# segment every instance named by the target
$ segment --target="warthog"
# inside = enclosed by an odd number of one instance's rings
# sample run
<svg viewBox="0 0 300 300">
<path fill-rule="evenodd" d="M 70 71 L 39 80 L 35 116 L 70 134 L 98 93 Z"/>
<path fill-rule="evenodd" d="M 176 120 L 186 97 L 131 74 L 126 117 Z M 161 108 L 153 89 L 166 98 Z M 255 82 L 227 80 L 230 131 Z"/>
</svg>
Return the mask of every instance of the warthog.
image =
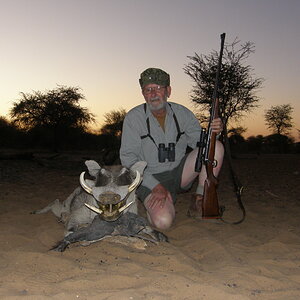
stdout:
<svg viewBox="0 0 300 300">
<path fill-rule="evenodd" d="M 152 229 L 144 218 L 138 215 L 135 191 L 140 182 L 146 163 L 142 161 L 135 163 L 130 169 L 120 166 L 114 166 L 102 167 L 95 161 L 89 160 L 85 162 L 88 169 L 88 175 L 92 178 L 85 178 L 85 172 L 81 173 L 80 178 L 80 187 L 76 188 L 73 192 L 65 201 L 61 202 L 57 199 L 44 208 L 33 212 L 35 215 L 52 211 L 56 217 L 65 224 L 65 238 L 54 247 L 53 250 L 62 251 L 71 243 L 79 241 L 87 241 L 91 242 L 99 240 L 109 235 L 118 235 L 135 236 L 152 241 L 167 241 L 167 237 L 161 233 Z"/>
</svg>

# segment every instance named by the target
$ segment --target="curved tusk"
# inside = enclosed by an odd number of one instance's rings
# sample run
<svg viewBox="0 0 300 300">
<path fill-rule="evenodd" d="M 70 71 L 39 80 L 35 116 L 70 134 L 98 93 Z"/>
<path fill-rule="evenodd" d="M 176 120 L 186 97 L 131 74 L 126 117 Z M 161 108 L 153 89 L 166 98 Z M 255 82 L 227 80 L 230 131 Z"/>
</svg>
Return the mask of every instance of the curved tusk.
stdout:
<svg viewBox="0 0 300 300">
<path fill-rule="evenodd" d="M 84 177 L 85 172 L 82 172 L 80 176 L 80 184 L 81 186 L 87 193 L 92 194 L 92 190 L 86 183 Z"/>
<path fill-rule="evenodd" d="M 86 203 L 84 203 L 87 208 L 88 206 L 88 208 L 96 213 L 101 214 L 104 212 L 98 208 L 93 206 Z"/>
<path fill-rule="evenodd" d="M 133 191 L 140 183 L 141 179 L 141 176 L 139 172 L 137 170 L 136 172 L 136 177 L 132 184 L 128 187 L 128 189 L 129 193 Z"/>
<path fill-rule="evenodd" d="M 135 202 L 133 201 L 130 202 L 124 206 L 122 207 L 118 210 L 120 214 L 122 212 L 132 204 Z"/>
</svg>

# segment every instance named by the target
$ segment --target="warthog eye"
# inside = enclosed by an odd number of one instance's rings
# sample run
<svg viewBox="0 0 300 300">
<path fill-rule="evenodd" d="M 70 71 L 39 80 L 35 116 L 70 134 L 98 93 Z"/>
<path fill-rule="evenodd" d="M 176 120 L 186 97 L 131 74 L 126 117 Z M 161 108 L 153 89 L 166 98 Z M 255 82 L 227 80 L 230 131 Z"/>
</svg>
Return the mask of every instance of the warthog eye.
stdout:
<svg viewBox="0 0 300 300">
<path fill-rule="evenodd" d="M 129 170 L 126 170 L 125 172 L 121 174 L 117 177 L 116 176 L 115 183 L 119 186 L 121 186 L 130 185 L 133 181 L 131 174 Z"/>
</svg>

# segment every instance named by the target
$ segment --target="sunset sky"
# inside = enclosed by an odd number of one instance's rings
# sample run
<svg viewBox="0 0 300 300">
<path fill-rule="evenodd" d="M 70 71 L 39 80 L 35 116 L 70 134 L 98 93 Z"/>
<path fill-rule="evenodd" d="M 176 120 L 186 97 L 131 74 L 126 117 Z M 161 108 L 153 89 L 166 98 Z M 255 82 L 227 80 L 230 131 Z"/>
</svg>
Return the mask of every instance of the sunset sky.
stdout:
<svg viewBox="0 0 300 300">
<path fill-rule="evenodd" d="M 300 129 L 300 100 L 298 94 L 300 82 L 300 37 L 300 0 L 294 0 L 129 0 L 0 0 L 1 59 L 0 76 L 0 116 L 8 116 L 12 103 L 20 98 L 20 92 L 44 91 L 55 88 L 60 85 L 80 87 L 86 99 L 80 104 L 96 115 L 99 129 L 102 122 L 104 113 L 121 108 L 129 109 L 143 102 L 138 83 L 139 74 L 148 67 L 158 67 L 167 71 L 171 76 L 172 94 L 170 100 L 185 105 L 194 111 L 190 98 L 192 82 L 182 69 L 189 61 L 187 56 L 197 54 L 208 54 L 213 50 L 219 51 L 221 33 L 226 32 L 226 42 L 230 43 L 237 37 L 243 42 L 250 41 L 254 43 L 256 51 L 247 62 L 253 67 L 255 76 L 264 78 L 265 82 L 257 95 L 261 97 L 260 107 L 242 121 L 241 125 L 248 128 L 245 136 L 260 134 L 271 134 L 264 123 L 263 112 L 273 105 L 290 104 L 294 107 L 293 117 L 295 128 L 291 133 L 299 141 L 296 129 Z"/>
</svg>

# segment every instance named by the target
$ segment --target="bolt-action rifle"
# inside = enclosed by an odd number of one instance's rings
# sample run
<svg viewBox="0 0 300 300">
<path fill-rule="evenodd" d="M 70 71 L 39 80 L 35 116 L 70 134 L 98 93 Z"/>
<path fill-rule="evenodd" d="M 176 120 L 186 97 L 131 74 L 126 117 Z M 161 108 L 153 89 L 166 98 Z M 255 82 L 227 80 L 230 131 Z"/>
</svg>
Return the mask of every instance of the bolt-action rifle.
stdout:
<svg viewBox="0 0 300 300">
<path fill-rule="evenodd" d="M 216 219 L 221 218 L 220 210 L 218 202 L 217 191 L 218 180 L 213 173 L 213 168 L 216 167 L 218 162 L 214 158 L 215 154 L 215 150 L 217 134 L 214 132 L 212 132 L 211 125 L 212 120 L 219 117 L 219 104 L 218 97 L 219 81 L 223 52 L 225 37 L 225 32 L 221 36 L 221 46 L 218 63 L 218 67 L 217 69 L 211 107 L 210 112 L 210 117 L 208 129 L 207 131 L 203 128 L 200 135 L 200 140 L 198 145 L 199 149 L 195 165 L 195 171 L 200 173 L 203 163 L 206 169 L 207 177 L 204 184 L 204 191 L 202 205 L 202 219 Z"/>
</svg>

